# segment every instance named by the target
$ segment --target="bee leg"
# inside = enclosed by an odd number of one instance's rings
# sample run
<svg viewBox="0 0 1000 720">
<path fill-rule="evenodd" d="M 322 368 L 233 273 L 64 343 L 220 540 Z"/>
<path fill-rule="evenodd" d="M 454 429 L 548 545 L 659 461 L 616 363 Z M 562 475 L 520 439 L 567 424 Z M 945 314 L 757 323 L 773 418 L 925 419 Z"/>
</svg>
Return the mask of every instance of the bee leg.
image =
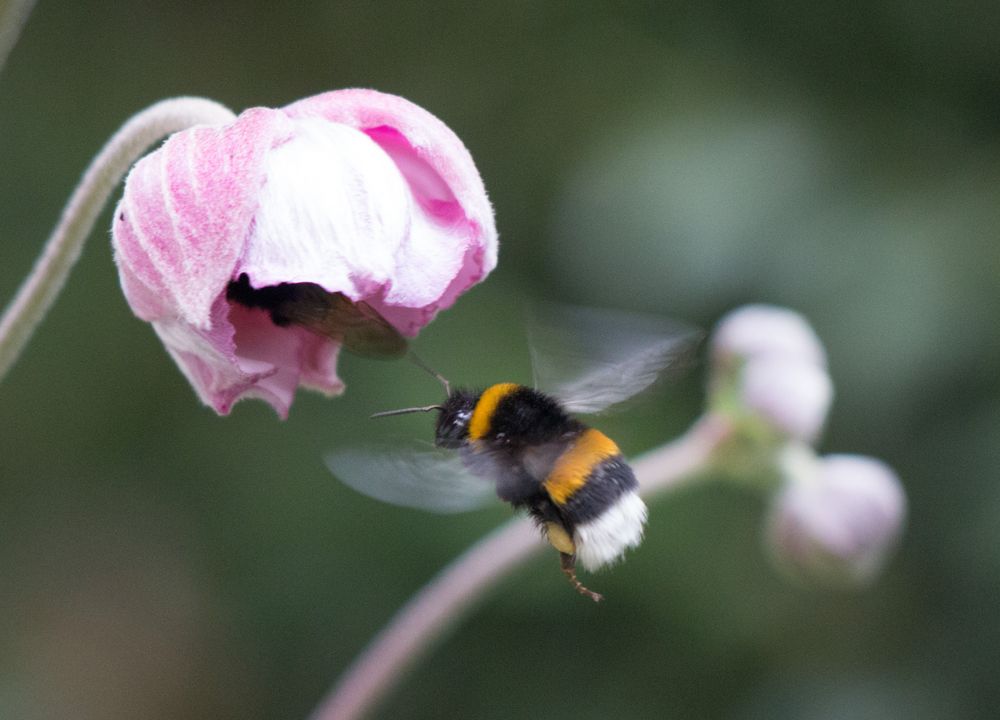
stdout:
<svg viewBox="0 0 1000 720">
<path fill-rule="evenodd" d="M 585 587 L 578 579 L 575 572 L 575 555 L 560 552 L 561 569 L 575 589 L 581 594 L 591 598 L 594 602 L 599 602 L 604 599 L 602 595 L 592 591 Z"/>
</svg>

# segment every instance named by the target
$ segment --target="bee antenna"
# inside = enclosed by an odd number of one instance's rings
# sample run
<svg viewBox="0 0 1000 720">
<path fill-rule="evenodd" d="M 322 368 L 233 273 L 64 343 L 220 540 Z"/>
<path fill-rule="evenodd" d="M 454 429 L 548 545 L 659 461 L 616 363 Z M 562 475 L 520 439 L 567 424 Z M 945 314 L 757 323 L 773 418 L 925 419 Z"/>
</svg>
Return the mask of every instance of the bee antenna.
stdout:
<svg viewBox="0 0 1000 720">
<path fill-rule="evenodd" d="M 410 350 L 407 356 L 415 365 L 437 379 L 443 386 L 447 396 L 451 396 L 450 383 L 445 377 L 425 363 L 414 351 Z M 432 409 L 436 406 L 431 406 L 425 409 Z"/>
<path fill-rule="evenodd" d="M 407 408 L 378 412 L 370 415 L 370 418 L 375 418 L 399 415 L 420 412 L 428 412 L 434 410 L 444 410 L 443 406 L 439 405 L 430 405 L 430 406 Z"/>
</svg>

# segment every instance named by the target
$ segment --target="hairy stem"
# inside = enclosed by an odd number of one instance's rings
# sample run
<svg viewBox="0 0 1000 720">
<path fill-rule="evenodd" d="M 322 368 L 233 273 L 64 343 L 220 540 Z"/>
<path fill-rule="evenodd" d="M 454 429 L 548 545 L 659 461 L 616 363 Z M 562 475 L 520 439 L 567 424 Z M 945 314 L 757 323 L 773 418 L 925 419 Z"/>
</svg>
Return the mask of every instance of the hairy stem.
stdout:
<svg viewBox="0 0 1000 720">
<path fill-rule="evenodd" d="M 0 0 L 0 70 L 1 70 L 18 39 L 25 23 L 33 8 L 36 0 Z"/>
<path fill-rule="evenodd" d="M 66 205 L 58 222 L 35 265 L 0 319 L 0 381 L 15 362 L 29 339 L 53 303 L 80 254 L 82 247 L 107 199 L 135 160 L 154 142 L 172 133 L 200 124 L 218 124 L 228 122 L 235 117 L 231 111 L 216 102 L 199 98 L 180 97 L 161 101 L 135 115 L 116 132 L 90 164 Z"/>
<path fill-rule="evenodd" d="M 401 675 L 445 628 L 457 622 L 473 603 L 511 571 L 547 546 L 530 520 L 518 519 L 505 524 L 479 541 L 445 568 L 401 608 L 348 669 L 312 715 L 312 720 L 352 720 L 360 717 L 391 688 Z M 683 436 L 642 456 L 632 464 L 646 498 L 677 487 L 706 468 L 714 451 L 730 434 L 728 421 L 718 416 L 706 415 Z"/>
</svg>

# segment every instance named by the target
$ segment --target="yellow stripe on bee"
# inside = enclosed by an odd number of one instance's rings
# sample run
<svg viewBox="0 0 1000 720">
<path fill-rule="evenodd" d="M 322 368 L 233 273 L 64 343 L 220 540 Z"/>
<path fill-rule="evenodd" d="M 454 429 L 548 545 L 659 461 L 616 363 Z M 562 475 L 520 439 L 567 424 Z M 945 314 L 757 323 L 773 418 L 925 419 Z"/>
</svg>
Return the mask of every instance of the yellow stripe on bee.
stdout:
<svg viewBox="0 0 1000 720">
<path fill-rule="evenodd" d="M 468 427 L 469 436 L 470 440 L 480 440 L 489 432 L 493 416 L 501 400 L 521 387 L 520 385 L 513 383 L 500 383 L 487 388 L 481 395 L 474 408 Z"/>
<path fill-rule="evenodd" d="M 553 501 L 558 505 L 564 505 L 578 489 L 585 485 L 590 474 L 601 462 L 621 454 L 618 446 L 604 434 L 591 428 L 586 430 L 559 456 L 544 483 L 545 489 Z"/>
</svg>

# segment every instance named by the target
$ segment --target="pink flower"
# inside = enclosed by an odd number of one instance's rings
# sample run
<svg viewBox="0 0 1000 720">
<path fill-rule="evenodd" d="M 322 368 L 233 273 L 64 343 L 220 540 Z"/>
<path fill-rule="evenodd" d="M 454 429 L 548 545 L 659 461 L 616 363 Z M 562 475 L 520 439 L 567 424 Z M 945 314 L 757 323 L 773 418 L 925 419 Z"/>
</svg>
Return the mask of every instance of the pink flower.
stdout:
<svg viewBox="0 0 1000 720">
<path fill-rule="evenodd" d="M 149 321 L 203 401 L 223 415 L 242 397 L 261 397 L 285 417 L 299 384 L 334 395 L 344 388 L 336 373 L 336 360 L 345 332 L 319 333 L 315 312 L 342 305 L 384 322 L 390 335 L 412 336 L 496 265 L 497 237 L 491 206 L 471 157 L 459 139 L 440 120 L 402 98 L 367 90 L 343 90 L 314 96 L 280 109 L 252 108 L 227 125 L 198 127 L 175 134 L 131 170 L 113 222 L 113 246 L 125 295 L 135 315 Z M 303 290 L 322 307 L 296 305 L 294 313 L 275 308 L 269 294 Z"/>
</svg>

